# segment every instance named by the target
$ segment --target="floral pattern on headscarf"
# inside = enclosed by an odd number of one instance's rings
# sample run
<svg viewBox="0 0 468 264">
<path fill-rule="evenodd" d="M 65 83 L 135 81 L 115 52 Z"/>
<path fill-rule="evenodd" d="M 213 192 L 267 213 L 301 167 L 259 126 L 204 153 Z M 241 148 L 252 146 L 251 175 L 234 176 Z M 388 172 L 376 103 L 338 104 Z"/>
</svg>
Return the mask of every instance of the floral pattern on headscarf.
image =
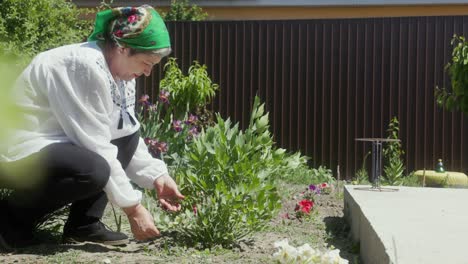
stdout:
<svg viewBox="0 0 468 264">
<path fill-rule="evenodd" d="M 117 18 L 112 22 L 110 26 L 111 32 L 112 37 L 117 40 L 125 38 L 132 38 L 137 36 L 143 32 L 143 31 L 148 25 L 152 17 L 151 13 L 144 8 L 128 7 L 119 8 L 113 9 L 113 12 Z M 116 42 L 119 43 L 119 41 Z"/>
</svg>

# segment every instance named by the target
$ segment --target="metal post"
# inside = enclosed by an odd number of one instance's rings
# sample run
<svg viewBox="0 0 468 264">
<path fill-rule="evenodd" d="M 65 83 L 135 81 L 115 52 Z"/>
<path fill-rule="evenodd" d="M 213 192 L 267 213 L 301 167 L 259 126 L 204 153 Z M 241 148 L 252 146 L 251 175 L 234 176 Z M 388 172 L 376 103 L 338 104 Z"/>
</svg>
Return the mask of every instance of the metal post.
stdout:
<svg viewBox="0 0 468 264">
<path fill-rule="evenodd" d="M 378 141 L 373 141 L 372 144 L 372 167 L 371 178 L 370 180 L 372 184 L 372 187 L 376 188 L 380 188 L 380 179 L 382 172 L 382 143 Z"/>
</svg>

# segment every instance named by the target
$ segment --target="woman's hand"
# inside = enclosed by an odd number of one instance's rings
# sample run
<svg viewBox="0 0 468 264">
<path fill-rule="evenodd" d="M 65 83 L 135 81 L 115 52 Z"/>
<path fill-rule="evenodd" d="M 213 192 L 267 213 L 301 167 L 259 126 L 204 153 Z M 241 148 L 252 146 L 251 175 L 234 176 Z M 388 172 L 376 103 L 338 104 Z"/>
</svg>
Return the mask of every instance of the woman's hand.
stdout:
<svg viewBox="0 0 468 264">
<path fill-rule="evenodd" d="M 159 231 L 155 226 L 153 217 L 151 215 L 147 210 L 147 209 L 140 204 L 132 207 L 127 208 L 123 208 L 123 210 L 127 215 L 131 228 L 133 234 L 135 239 L 140 240 L 148 240 L 156 237 L 160 235 Z"/>
<path fill-rule="evenodd" d="M 157 193 L 159 202 L 164 209 L 171 211 L 178 211 L 181 209 L 181 205 L 178 202 L 179 199 L 184 199 L 184 196 L 180 193 L 174 180 L 168 175 L 164 175 L 156 179 L 153 184 Z"/>
</svg>

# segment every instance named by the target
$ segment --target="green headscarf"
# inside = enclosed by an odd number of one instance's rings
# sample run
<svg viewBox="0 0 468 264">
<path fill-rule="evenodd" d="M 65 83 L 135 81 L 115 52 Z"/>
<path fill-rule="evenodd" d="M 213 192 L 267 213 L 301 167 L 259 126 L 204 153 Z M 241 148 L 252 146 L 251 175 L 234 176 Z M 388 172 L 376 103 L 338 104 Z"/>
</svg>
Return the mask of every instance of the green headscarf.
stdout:
<svg viewBox="0 0 468 264">
<path fill-rule="evenodd" d="M 104 37 L 107 33 L 119 45 L 126 47 L 130 47 L 139 50 L 155 50 L 163 48 L 167 48 L 171 46 L 168 32 L 163 20 L 157 12 L 151 6 L 146 5 L 139 7 L 123 7 L 106 10 L 97 13 L 94 30 L 88 40 L 89 41 L 104 40 Z"/>
</svg>

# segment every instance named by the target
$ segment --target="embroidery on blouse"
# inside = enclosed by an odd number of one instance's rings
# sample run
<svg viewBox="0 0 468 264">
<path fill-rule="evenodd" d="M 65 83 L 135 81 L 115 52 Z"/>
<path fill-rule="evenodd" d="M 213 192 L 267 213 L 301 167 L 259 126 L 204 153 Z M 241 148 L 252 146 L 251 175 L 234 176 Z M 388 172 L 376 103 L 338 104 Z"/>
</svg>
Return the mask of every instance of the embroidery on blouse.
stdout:
<svg viewBox="0 0 468 264">
<path fill-rule="evenodd" d="M 113 102 L 116 106 L 120 108 L 120 116 L 117 128 L 120 129 L 119 130 L 123 128 L 123 123 L 130 121 L 134 127 L 137 123 L 128 110 L 130 108 L 134 108 L 135 104 L 135 90 L 126 88 L 128 82 L 124 81 L 120 81 L 116 83 L 113 78 L 100 60 L 95 61 L 99 67 L 106 72 L 109 83 L 111 90 L 111 95 Z M 124 118 L 125 114 L 129 118 L 127 119 Z"/>
</svg>

